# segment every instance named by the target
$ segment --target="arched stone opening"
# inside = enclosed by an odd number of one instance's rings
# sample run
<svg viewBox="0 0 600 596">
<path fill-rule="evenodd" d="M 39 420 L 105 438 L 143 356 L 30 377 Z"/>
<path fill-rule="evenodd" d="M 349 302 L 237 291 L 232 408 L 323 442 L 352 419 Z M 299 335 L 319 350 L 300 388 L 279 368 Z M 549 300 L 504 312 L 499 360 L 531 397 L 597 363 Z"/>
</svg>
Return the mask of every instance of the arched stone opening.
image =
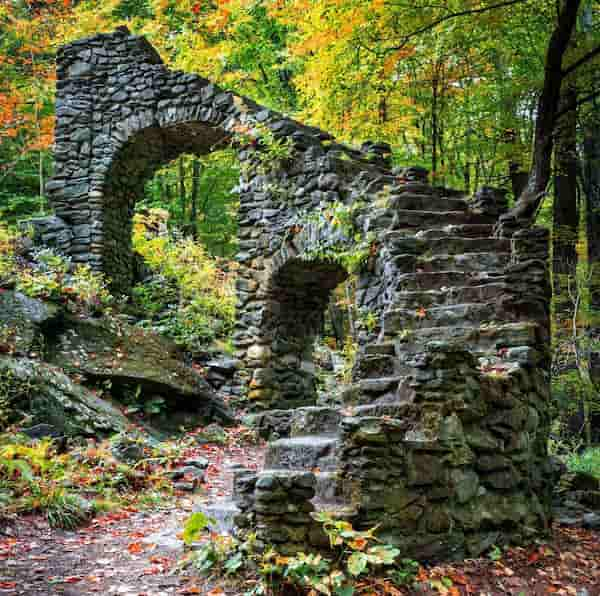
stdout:
<svg viewBox="0 0 600 596">
<path fill-rule="evenodd" d="M 223 148 L 231 137 L 224 129 L 211 127 L 201 122 L 189 122 L 161 128 L 157 126 L 143 129 L 132 136 L 115 155 L 108 173 L 103 191 L 102 226 L 104 238 L 102 249 L 102 266 L 112 280 L 113 287 L 125 293 L 130 287 L 133 276 L 133 260 L 131 250 L 131 239 L 132 219 L 136 202 L 143 196 L 145 182 L 151 178 L 156 170 L 174 160 L 182 154 L 189 153 L 199 156 L 205 155 L 217 147 Z"/>
<path fill-rule="evenodd" d="M 266 396 L 270 403 L 276 402 L 279 408 L 288 409 L 315 404 L 317 395 L 313 352 L 315 340 L 323 331 L 324 319 L 331 295 L 335 288 L 347 278 L 348 274 L 342 266 L 326 261 L 295 258 L 285 263 L 272 277 L 265 309 L 264 347 L 257 346 L 249 351 L 249 358 L 262 359 L 268 365 L 264 368 L 256 368 L 250 387 L 250 397 L 263 400 Z"/>
</svg>

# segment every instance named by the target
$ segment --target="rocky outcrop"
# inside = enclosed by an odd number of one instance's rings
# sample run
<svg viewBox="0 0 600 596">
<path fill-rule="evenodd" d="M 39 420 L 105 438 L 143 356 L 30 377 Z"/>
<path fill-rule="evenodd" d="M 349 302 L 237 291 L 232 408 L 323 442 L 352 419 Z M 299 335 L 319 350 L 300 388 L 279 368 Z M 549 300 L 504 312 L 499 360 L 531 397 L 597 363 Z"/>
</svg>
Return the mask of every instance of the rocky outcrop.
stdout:
<svg viewBox="0 0 600 596">
<path fill-rule="evenodd" d="M 227 423 L 233 422 L 234 418 L 204 379 L 190 366 L 183 364 L 184 356 L 174 343 L 156 334 L 133 326 L 114 318 L 80 318 L 73 316 L 65 316 L 61 330 L 48 343 L 46 357 L 48 361 L 69 371 L 81 374 L 90 380 L 99 381 L 110 380 L 113 390 L 118 392 L 129 389 L 137 390 L 145 398 L 152 396 L 165 398 L 167 411 L 186 410 L 202 415 L 209 420 L 215 418 Z"/>
<path fill-rule="evenodd" d="M 33 423 L 46 423 L 68 434 L 109 434 L 123 428 L 127 421 L 118 409 L 89 390 L 89 386 L 109 381 L 111 396 L 118 399 L 135 394 L 142 405 L 149 400 L 161 400 L 161 417 L 154 416 L 153 420 L 168 429 L 201 424 L 215 420 L 228 424 L 234 421 L 235 417 L 200 374 L 184 362 L 184 356 L 172 342 L 152 332 L 139 329 L 115 317 L 88 317 L 68 313 L 60 304 L 31 298 L 11 289 L 0 292 L 0 353 L 2 357 L 2 384 L 0 397 L 11 403 L 12 422 L 18 422 L 18 413 L 30 416 Z"/>
<path fill-rule="evenodd" d="M 5 329 L 0 339 L 0 351 L 12 353 L 18 355 L 26 355 L 33 351 L 39 352 L 44 347 L 44 334 L 60 319 L 61 310 L 58 305 L 27 297 L 22 293 L 11 290 L 1 290 L 0 295 L 0 329 Z"/>
<path fill-rule="evenodd" d="M 129 422 L 119 409 L 106 400 L 98 398 L 93 392 L 76 383 L 60 369 L 37 360 L 0 356 L 0 397 L 6 410 L 11 413 L 7 422 L 18 423 L 25 417 L 28 425 L 48 424 L 57 434 L 69 436 L 105 436 L 125 430 Z"/>
</svg>

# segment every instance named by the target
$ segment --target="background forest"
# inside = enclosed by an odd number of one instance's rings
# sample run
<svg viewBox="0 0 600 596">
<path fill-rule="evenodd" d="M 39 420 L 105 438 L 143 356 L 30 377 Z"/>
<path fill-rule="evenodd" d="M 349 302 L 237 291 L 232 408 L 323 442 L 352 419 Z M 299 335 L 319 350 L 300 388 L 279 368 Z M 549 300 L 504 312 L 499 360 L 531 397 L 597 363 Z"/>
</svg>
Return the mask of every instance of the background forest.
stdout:
<svg viewBox="0 0 600 596">
<path fill-rule="evenodd" d="M 61 44 L 124 24 L 137 33 L 147 36 L 170 68 L 198 73 L 258 102 L 329 131 L 351 145 L 371 139 L 391 144 L 395 165 L 421 165 L 429 169 L 435 185 L 456 187 L 470 194 L 483 185 L 505 188 L 511 201 L 523 191 L 530 169 L 539 98 L 545 83 L 545 57 L 563 5 L 559 0 L 447 0 L 440 2 L 393 0 L 9 0 L 0 4 L 0 216 L 9 224 L 49 210 L 43 185 L 52 173 L 54 54 Z M 600 307 L 600 104 L 597 39 L 600 34 L 600 2 L 583 0 L 578 9 L 576 30 L 565 53 L 560 102 L 555 122 L 552 176 L 541 207 L 536 211 L 537 222 L 552 229 L 555 344 L 555 394 L 560 410 L 569 415 L 573 431 L 589 443 L 593 437 L 593 414 L 598 408 L 596 377 L 598 321 L 594 314 Z M 184 156 L 158 172 L 147 185 L 138 209 L 159 208 L 169 211 L 169 224 L 181 235 L 191 235 L 204 245 L 203 258 L 231 258 L 235 252 L 237 164 L 234 153 L 224 148 L 205 157 Z"/>
</svg>

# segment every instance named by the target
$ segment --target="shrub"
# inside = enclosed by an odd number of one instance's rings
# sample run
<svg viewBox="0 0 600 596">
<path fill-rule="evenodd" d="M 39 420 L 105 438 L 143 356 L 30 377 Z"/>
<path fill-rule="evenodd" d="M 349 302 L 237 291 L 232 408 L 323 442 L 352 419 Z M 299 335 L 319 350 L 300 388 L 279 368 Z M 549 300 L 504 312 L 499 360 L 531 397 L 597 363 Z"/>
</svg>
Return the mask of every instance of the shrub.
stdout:
<svg viewBox="0 0 600 596">
<path fill-rule="evenodd" d="M 13 275 L 15 268 L 15 249 L 16 235 L 7 228 L 7 227 L 0 223 L 0 285 L 6 282 Z"/>
<path fill-rule="evenodd" d="M 108 289 L 108 280 L 100 273 L 95 272 L 87 265 L 77 265 L 71 273 L 70 259 L 57 254 L 51 249 L 43 249 L 34 253 L 32 265 L 18 270 L 16 274 L 16 286 L 18 290 L 31 297 L 65 302 L 72 310 L 92 313 L 98 312 L 112 304 L 114 300 Z"/>
<path fill-rule="evenodd" d="M 93 272 L 88 265 L 72 266 L 70 259 L 59 254 L 47 247 L 33 252 L 31 263 L 26 263 L 15 256 L 15 249 L 20 237 L 0 223 L 0 284 L 14 283 L 16 289 L 30 297 L 64 302 L 75 311 L 96 312 L 111 305 L 114 300 L 108 289 L 109 282 L 102 274 Z"/>
<path fill-rule="evenodd" d="M 50 525 L 70 529 L 86 521 L 96 512 L 128 504 L 153 505 L 172 492 L 166 464 L 159 466 L 157 462 L 150 459 L 139 461 L 132 465 L 120 462 L 112 455 L 111 442 L 93 443 L 74 449 L 68 453 L 58 454 L 51 440 L 33 441 L 24 436 L 11 432 L 0 436 L 0 514 L 5 515 L 17 513 L 37 512 L 45 515 Z"/>
<path fill-rule="evenodd" d="M 259 582 L 253 581 L 253 587 L 245 596 L 284 594 L 342 596 L 357 594 L 358 584 L 368 594 L 370 585 L 376 585 L 387 593 L 398 593 L 396 586 L 412 585 L 419 571 L 418 563 L 409 559 L 399 560 L 400 551 L 394 546 L 380 542 L 375 536 L 376 528 L 366 531 L 356 531 L 349 522 L 334 519 L 331 515 L 324 513 L 314 514 L 315 519 L 323 524 L 323 528 L 330 541 L 330 557 L 320 553 L 300 553 L 291 557 L 282 556 L 272 548 L 261 554 L 255 551 L 256 538 L 251 533 L 244 543 L 230 536 L 213 533 L 197 547 L 183 564 L 192 566 L 206 576 L 218 577 L 244 571 L 250 576 L 258 573 L 261 578 Z M 200 513 L 195 513 L 188 519 L 182 536 L 188 545 L 200 539 L 202 532 L 214 521 Z"/>
<path fill-rule="evenodd" d="M 597 448 L 590 448 L 581 453 L 571 453 L 567 458 L 567 466 L 570 472 L 579 473 L 586 473 L 600 479 L 600 448 L 596 447 Z"/>
<path fill-rule="evenodd" d="M 133 236 L 133 249 L 143 257 L 146 263 L 155 275 L 155 279 L 134 286 L 133 297 L 141 309 L 150 313 L 151 319 L 146 325 L 150 324 L 182 345 L 191 349 L 203 347 L 212 340 L 227 338 L 233 329 L 235 313 L 235 301 L 232 277 L 219 269 L 216 260 L 210 257 L 202 246 L 190 239 L 175 240 L 163 235 L 159 236 L 151 231 L 159 227 L 156 222 L 165 215 L 162 211 L 150 209 L 147 214 L 137 214 L 134 219 Z"/>
</svg>

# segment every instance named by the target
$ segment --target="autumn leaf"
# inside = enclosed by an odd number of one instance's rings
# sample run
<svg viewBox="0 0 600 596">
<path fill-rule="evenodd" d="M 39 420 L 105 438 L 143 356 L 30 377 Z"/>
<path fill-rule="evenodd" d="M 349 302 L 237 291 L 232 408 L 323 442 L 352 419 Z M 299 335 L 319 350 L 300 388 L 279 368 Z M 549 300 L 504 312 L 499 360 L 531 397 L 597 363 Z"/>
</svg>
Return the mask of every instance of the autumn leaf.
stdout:
<svg viewBox="0 0 600 596">
<path fill-rule="evenodd" d="M 144 551 L 144 545 L 140 542 L 134 542 L 129 544 L 127 548 L 129 552 L 133 554 L 138 554 Z"/>
<path fill-rule="evenodd" d="M 360 550 L 360 551 L 364 550 L 367 545 L 367 540 L 362 537 L 358 537 L 349 543 L 350 547 L 355 550 Z"/>
</svg>

